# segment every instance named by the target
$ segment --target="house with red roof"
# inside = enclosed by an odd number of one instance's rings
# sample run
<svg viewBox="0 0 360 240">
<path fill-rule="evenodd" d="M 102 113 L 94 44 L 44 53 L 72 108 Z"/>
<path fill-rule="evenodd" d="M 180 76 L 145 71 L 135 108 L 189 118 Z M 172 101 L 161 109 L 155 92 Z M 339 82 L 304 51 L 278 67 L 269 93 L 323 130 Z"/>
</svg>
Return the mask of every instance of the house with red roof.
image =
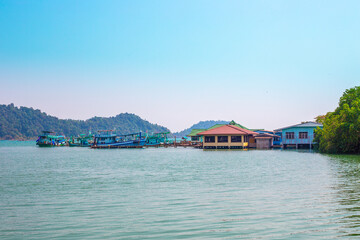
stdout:
<svg viewBox="0 0 360 240">
<path fill-rule="evenodd" d="M 240 149 L 247 148 L 249 144 L 249 138 L 258 134 L 258 133 L 252 131 L 247 129 L 241 128 L 235 125 L 228 124 L 201 132 L 196 134 L 203 137 L 203 149 Z"/>
</svg>

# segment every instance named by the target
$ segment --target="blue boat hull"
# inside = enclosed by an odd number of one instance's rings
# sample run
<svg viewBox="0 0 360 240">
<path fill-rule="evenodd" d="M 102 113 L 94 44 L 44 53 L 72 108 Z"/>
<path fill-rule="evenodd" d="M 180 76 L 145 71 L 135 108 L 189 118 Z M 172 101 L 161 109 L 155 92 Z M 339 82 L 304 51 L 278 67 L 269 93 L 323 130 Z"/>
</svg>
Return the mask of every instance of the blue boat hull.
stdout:
<svg viewBox="0 0 360 240">
<path fill-rule="evenodd" d="M 134 140 L 121 142 L 117 142 L 104 144 L 99 144 L 93 145 L 90 147 L 95 148 L 142 148 L 145 144 L 146 140 L 144 139 L 142 140 Z"/>
<path fill-rule="evenodd" d="M 69 143 L 69 147 L 91 147 L 91 144 L 87 144 L 75 143 Z"/>
</svg>

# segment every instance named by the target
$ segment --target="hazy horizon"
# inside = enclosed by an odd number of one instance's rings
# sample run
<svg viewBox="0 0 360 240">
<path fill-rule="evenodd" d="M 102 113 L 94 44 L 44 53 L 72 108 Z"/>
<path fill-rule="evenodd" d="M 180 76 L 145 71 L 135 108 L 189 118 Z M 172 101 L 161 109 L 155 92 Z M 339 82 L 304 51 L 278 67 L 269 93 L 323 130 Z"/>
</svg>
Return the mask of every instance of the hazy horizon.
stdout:
<svg viewBox="0 0 360 240">
<path fill-rule="evenodd" d="M 133 113 L 150 122 L 165 126 L 173 132 L 181 131 L 200 121 L 223 119 L 227 121 L 234 120 L 249 128 L 264 128 L 270 130 L 311 120 L 336 108 L 340 97 L 345 90 L 360 84 L 360 33 L 358 29 L 360 1 L 339 1 L 291 1 L 183 1 L 179 2 L 159 1 L 45 1 L 27 2 L 2 0 L 0 4 L 0 29 L 2 33 L 0 40 L 0 104 L 32 107 L 62 119 L 87 119 L 95 116 L 107 117 L 126 112 Z"/>
</svg>

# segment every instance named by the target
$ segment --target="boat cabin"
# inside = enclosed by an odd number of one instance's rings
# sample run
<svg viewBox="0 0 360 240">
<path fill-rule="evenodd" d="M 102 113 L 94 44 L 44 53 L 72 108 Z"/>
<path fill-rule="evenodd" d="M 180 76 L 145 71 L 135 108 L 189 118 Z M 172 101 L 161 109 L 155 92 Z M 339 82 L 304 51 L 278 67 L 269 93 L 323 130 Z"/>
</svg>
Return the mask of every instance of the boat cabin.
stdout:
<svg viewBox="0 0 360 240">
<path fill-rule="evenodd" d="M 99 129 L 98 134 L 95 134 L 94 139 L 94 145 L 103 144 L 109 144 L 116 143 L 116 140 L 117 136 L 114 132 L 114 130 L 100 130 Z"/>
<path fill-rule="evenodd" d="M 42 131 L 42 132 L 41 136 L 40 134 L 36 142 L 37 145 L 42 147 L 49 146 L 65 146 L 66 144 L 66 138 L 63 136 L 50 135 L 54 133 L 55 132 L 49 131 Z"/>
<path fill-rule="evenodd" d="M 168 143 L 168 139 L 167 134 L 171 133 L 169 132 L 161 132 L 157 133 L 154 133 L 150 135 L 147 135 L 146 141 L 146 145 L 149 146 L 157 146 L 159 145 Z"/>
</svg>

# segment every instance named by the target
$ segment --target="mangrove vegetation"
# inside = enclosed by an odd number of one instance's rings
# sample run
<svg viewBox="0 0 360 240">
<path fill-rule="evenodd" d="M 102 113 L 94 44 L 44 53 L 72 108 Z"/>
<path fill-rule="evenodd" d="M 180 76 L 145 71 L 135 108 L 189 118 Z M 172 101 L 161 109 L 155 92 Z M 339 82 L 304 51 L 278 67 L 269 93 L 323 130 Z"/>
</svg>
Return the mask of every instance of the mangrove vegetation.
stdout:
<svg viewBox="0 0 360 240">
<path fill-rule="evenodd" d="M 341 98 L 340 97 L 339 105 L 334 112 L 329 112 L 325 115 L 316 117 L 318 122 L 323 124 L 323 129 L 319 128 L 315 130 L 315 139 L 314 141 L 319 143 L 319 151 L 326 153 L 347 153 L 356 154 L 360 153 L 360 87 L 355 87 L 345 91 Z"/>
</svg>

